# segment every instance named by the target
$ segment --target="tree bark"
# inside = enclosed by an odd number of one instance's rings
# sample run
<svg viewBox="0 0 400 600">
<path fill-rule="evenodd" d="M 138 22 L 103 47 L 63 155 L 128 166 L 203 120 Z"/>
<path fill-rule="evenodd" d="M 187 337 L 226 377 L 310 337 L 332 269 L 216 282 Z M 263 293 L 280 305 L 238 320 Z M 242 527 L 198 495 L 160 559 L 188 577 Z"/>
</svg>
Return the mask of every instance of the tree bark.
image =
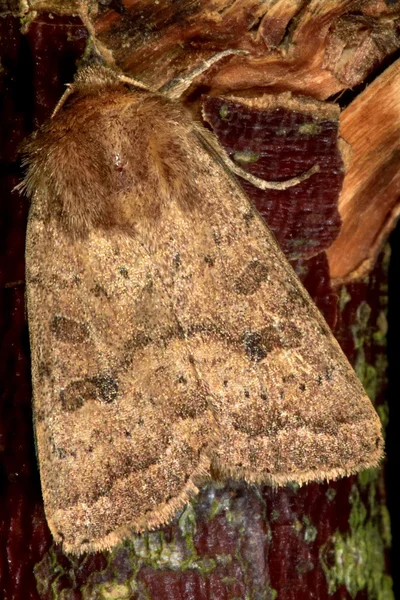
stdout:
<svg viewBox="0 0 400 600">
<path fill-rule="evenodd" d="M 0 152 L 2 188 L 1 348 L 0 460 L 2 479 L 0 498 L 0 589 L 5 599 L 81 599 L 172 600 L 307 599 L 313 598 L 391 600 L 393 596 L 388 559 L 390 536 L 383 468 L 325 484 L 293 485 L 276 490 L 239 481 L 210 484 L 166 526 L 157 531 L 134 536 L 113 551 L 71 558 L 52 542 L 44 516 L 32 431 L 29 342 L 24 309 L 24 238 L 29 202 L 12 189 L 22 178 L 17 149 L 24 138 L 48 118 L 75 71 L 90 38 L 93 46 L 126 73 L 156 88 L 219 51 L 237 47 L 249 53 L 225 58 L 196 80 L 183 99 L 190 110 L 216 133 L 234 161 L 252 173 L 270 181 L 296 176 L 317 163 L 322 168 L 314 178 L 283 192 L 262 192 L 244 181 L 243 187 L 274 232 L 280 244 L 340 342 L 386 426 L 386 280 L 390 252 L 384 241 L 397 219 L 399 190 L 400 64 L 391 58 L 400 45 L 398 34 L 399 5 L 379 0 L 327 0 L 229 1 L 113 0 L 100 2 L 0 0 L 2 131 Z M 82 6 L 90 8 L 82 22 Z"/>
</svg>

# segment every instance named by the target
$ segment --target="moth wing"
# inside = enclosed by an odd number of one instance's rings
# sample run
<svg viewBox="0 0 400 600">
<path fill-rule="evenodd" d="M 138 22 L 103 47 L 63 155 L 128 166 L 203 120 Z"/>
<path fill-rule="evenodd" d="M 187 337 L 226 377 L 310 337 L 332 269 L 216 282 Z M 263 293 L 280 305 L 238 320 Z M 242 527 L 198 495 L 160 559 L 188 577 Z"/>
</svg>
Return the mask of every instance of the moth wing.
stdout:
<svg viewBox="0 0 400 600">
<path fill-rule="evenodd" d="M 379 418 L 349 363 L 319 311 L 305 290 L 259 215 L 225 169 L 204 148 L 203 132 L 194 132 L 198 145 L 197 164 L 192 156 L 191 169 L 200 193 L 191 212 L 186 210 L 181 220 L 176 220 L 176 213 L 163 216 L 164 225 L 170 234 L 170 256 L 179 256 L 179 267 L 171 272 L 170 282 L 177 314 L 202 377 L 223 435 L 211 460 L 214 470 L 228 476 L 281 485 L 293 480 L 300 482 L 337 478 L 377 464 L 382 456 L 383 443 Z"/>
<path fill-rule="evenodd" d="M 136 94 L 122 87 L 76 98 L 72 124 L 62 110 L 30 149 L 32 163 L 25 183 L 30 190 L 38 190 L 33 200 L 27 234 L 27 295 L 32 354 L 35 425 L 46 515 L 55 540 L 64 542 L 65 549 L 76 553 L 110 547 L 132 532 L 152 528 L 168 520 L 197 489 L 194 482 L 212 467 L 225 475 L 279 484 L 337 477 L 377 464 L 383 452 L 379 419 L 331 332 L 251 204 L 219 162 L 205 150 L 201 132 L 181 107 L 152 94 Z M 86 235 L 70 236 L 68 228 L 91 224 Z M 60 205 L 59 190 L 68 190 Z"/>
<path fill-rule="evenodd" d="M 27 295 L 32 356 L 35 425 L 42 484 L 47 519 L 55 541 L 63 541 L 65 551 L 77 553 L 111 547 L 131 532 L 152 528 L 169 520 L 197 489 L 194 480 L 209 471 L 209 445 L 216 437 L 216 425 L 190 355 L 154 262 L 136 239 L 123 233 L 94 231 L 84 240 L 73 239 L 58 224 L 56 219 L 44 217 L 44 203 L 38 194 L 33 201 L 27 235 Z"/>
</svg>

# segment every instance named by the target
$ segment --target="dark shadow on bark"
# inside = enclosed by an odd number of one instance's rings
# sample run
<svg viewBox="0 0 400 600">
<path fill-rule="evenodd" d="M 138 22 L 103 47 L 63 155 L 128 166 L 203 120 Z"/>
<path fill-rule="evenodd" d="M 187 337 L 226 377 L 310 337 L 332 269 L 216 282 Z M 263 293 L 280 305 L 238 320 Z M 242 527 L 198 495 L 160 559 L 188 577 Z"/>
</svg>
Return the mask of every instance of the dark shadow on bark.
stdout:
<svg viewBox="0 0 400 600">
<path fill-rule="evenodd" d="M 392 251 L 389 273 L 388 339 L 389 383 L 388 399 L 389 403 L 389 425 L 387 430 L 386 447 L 386 453 L 388 458 L 387 469 L 387 481 L 388 503 L 391 518 L 392 538 L 391 560 L 393 581 L 393 589 L 395 597 L 400 597 L 400 580 L 399 571 L 395 566 L 399 564 L 400 554 L 400 515 L 398 505 L 399 490 L 398 485 L 398 480 L 400 469 L 400 449 L 398 428 L 400 420 L 400 404 L 399 400 L 400 390 L 400 223 L 391 235 L 390 240 Z"/>
</svg>

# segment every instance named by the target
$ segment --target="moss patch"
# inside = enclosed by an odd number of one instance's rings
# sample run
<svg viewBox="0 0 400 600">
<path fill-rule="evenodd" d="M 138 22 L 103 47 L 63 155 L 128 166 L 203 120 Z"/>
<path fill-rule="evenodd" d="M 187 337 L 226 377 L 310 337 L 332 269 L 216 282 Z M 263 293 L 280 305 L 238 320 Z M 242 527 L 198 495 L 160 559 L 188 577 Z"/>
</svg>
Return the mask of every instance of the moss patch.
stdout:
<svg viewBox="0 0 400 600">
<path fill-rule="evenodd" d="M 320 560 L 327 580 L 329 593 L 333 594 L 343 584 L 354 599 L 358 592 L 367 590 L 369 600 L 394 600 L 391 578 L 385 574 L 385 550 L 390 540 L 387 535 L 387 516 L 375 499 L 376 482 L 372 479 L 376 479 L 371 468 L 367 477 L 363 476 L 365 481 L 360 481 L 360 489 L 367 493 L 368 501 L 367 505 L 362 501 L 359 488 L 354 484 L 349 499 L 352 507 L 349 519 L 350 532 L 343 534 L 337 531 L 320 550 Z"/>
</svg>

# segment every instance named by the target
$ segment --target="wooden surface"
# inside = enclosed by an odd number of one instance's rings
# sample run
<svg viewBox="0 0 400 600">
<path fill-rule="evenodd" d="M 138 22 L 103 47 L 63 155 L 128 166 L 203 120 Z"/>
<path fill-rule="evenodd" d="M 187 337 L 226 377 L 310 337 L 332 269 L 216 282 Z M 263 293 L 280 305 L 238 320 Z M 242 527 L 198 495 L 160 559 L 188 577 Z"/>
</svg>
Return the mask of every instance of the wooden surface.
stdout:
<svg viewBox="0 0 400 600">
<path fill-rule="evenodd" d="M 349 145 L 350 149 L 349 163 L 339 201 L 339 210 L 343 222 L 340 234 L 328 251 L 328 255 L 332 278 L 339 281 L 347 281 L 361 278 L 370 271 L 382 246 L 383 241 L 396 224 L 400 211 L 399 199 L 400 195 L 400 60 L 397 60 L 381 74 L 342 112 L 340 120 L 340 134 Z"/>
</svg>

